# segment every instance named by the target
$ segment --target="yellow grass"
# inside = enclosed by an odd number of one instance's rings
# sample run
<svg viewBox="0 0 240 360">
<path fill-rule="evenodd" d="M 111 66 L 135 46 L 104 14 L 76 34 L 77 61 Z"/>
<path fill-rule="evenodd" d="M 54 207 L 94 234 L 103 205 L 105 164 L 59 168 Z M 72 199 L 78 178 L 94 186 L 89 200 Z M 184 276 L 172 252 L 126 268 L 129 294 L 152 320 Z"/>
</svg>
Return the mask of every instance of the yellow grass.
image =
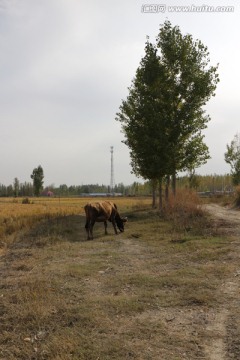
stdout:
<svg viewBox="0 0 240 360">
<path fill-rule="evenodd" d="M 72 215 L 84 215 L 84 205 L 90 201 L 100 201 L 104 199 L 97 198 L 29 198 L 30 204 L 22 204 L 23 198 L 19 198 L 15 199 L 11 198 L 0 198 L 0 236 L 2 239 L 20 230 L 33 226 L 36 222 L 40 220 Z M 138 198 L 103 198 L 106 200 L 110 200 L 116 202 L 121 213 L 121 207 L 125 210 L 131 209 L 139 203 L 144 204 L 150 204 L 151 199 L 147 198 L 143 200 L 139 200 Z"/>
</svg>

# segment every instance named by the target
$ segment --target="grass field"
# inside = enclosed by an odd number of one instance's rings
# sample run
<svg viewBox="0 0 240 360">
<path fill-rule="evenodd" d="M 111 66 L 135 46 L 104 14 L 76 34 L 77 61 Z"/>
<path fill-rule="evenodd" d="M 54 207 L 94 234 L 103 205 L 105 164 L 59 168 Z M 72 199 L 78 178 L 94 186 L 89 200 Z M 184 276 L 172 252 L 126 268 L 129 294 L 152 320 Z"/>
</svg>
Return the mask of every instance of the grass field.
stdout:
<svg viewBox="0 0 240 360">
<path fill-rule="evenodd" d="M 40 220 L 50 220 L 50 219 L 74 215 L 84 215 L 84 205 L 89 201 L 93 201 L 93 199 L 85 198 L 28 198 L 29 203 L 25 204 L 23 203 L 25 199 L 21 198 L 0 198 L 0 235 L 2 243 L 11 241 L 9 235 L 14 234 L 23 229 L 30 228 Z M 135 206 L 139 206 L 139 204 L 145 204 L 149 205 L 151 201 L 149 198 L 139 200 L 136 198 L 117 198 L 117 202 L 119 207 L 125 210 L 130 210 Z"/>
<path fill-rule="evenodd" d="M 84 226 L 83 206 L 89 199 L 33 199 L 34 204 L 22 204 L 20 200 L 0 201 L 1 244 L 2 250 L 0 261 L 1 284 L 0 289 L 0 359 L 8 360 L 21 359 L 79 359 L 90 360 L 161 359 L 166 360 L 191 359 L 209 359 L 205 355 L 205 348 L 214 334 L 207 328 L 215 310 L 226 300 L 228 295 L 219 296 L 219 289 L 222 283 L 237 266 L 233 259 L 231 244 L 228 237 L 212 227 L 204 213 L 193 209 L 185 211 L 180 207 L 181 219 L 170 213 L 167 219 L 159 216 L 159 212 L 150 208 L 151 199 L 119 198 L 115 200 L 122 215 L 129 217 L 125 232 L 117 236 L 109 223 L 109 235 L 105 236 L 103 224 L 96 224 L 94 228 L 94 241 L 87 241 Z"/>
</svg>

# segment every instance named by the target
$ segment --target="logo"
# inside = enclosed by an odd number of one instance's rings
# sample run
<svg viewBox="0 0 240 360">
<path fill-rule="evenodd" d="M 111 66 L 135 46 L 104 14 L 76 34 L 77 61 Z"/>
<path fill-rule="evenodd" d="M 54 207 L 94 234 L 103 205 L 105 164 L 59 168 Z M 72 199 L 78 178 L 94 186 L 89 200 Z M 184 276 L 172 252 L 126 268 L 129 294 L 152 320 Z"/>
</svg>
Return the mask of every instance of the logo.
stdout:
<svg viewBox="0 0 240 360">
<path fill-rule="evenodd" d="M 164 13 L 166 10 L 166 5 L 164 4 L 143 4 L 142 6 L 142 10 L 140 10 L 144 13 L 161 13 L 159 12 Z"/>
</svg>

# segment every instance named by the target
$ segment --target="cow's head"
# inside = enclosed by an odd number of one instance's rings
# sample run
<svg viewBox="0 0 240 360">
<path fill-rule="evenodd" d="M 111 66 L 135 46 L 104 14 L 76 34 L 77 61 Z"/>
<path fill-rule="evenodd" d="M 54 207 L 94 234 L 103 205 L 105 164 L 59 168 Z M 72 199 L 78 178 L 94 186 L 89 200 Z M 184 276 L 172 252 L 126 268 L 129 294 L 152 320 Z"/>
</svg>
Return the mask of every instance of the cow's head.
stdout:
<svg viewBox="0 0 240 360">
<path fill-rule="evenodd" d="M 116 220 L 115 218 L 117 226 L 120 231 L 120 232 L 124 232 L 124 224 L 127 220 L 127 217 L 123 218 L 122 219 L 119 215 L 119 217 L 116 217 Z"/>
</svg>

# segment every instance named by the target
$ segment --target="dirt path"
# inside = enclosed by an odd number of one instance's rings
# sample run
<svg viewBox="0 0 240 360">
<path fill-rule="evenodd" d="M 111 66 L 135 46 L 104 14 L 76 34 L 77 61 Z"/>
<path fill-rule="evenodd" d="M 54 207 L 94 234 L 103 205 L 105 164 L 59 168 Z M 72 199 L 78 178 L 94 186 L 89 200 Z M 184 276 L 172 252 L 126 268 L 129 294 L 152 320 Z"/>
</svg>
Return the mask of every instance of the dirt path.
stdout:
<svg viewBox="0 0 240 360">
<path fill-rule="evenodd" d="M 239 309 L 240 281 L 240 264 L 238 269 L 235 268 L 230 278 L 224 282 L 219 290 L 219 296 L 223 295 L 228 297 L 229 301 L 219 308 L 214 310 L 211 316 L 212 322 L 211 320 L 206 330 L 209 332 L 211 341 L 208 342 L 205 346 L 205 352 L 209 360 L 217 360 L 240 359 L 240 314 Z M 233 250 L 231 255 L 232 259 L 232 263 L 239 264 L 240 256 L 240 243 L 239 239 L 240 235 L 240 211 L 226 208 L 220 206 L 215 204 L 206 205 L 207 212 L 209 212 L 214 222 L 216 222 L 216 228 L 220 227 L 225 233 L 233 236 L 232 239 Z"/>
<path fill-rule="evenodd" d="M 214 219 L 218 221 L 216 223 L 219 227 L 219 222 L 220 220 L 222 227 L 225 223 L 226 228 L 228 228 L 232 230 L 230 231 L 233 235 L 238 236 L 240 235 L 240 211 L 228 208 L 223 207 L 216 204 L 207 204 L 209 205 L 205 205 L 206 210 L 210 213 L 213 218 Z"/>
</svg>

